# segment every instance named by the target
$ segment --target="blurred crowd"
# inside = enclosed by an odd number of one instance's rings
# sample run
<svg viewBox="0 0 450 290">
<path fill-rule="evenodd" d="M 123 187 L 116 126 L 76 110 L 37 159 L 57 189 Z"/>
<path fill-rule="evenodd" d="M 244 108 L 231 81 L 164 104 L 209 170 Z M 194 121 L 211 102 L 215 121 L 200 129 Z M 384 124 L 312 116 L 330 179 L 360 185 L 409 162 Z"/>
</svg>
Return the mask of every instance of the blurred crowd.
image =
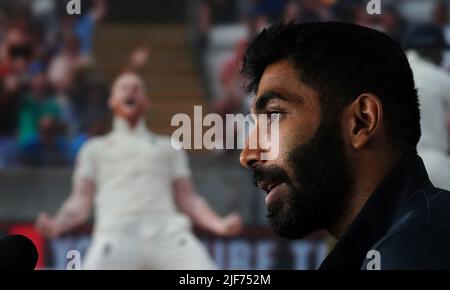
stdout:
<svg viewBox="0 0 450 290">
<path fill-rule="evenodd" d="M 354 0 L 221 0 L 197 0 L 196 5 L 196 14 L 193 18 L 197 32 L 194 38 L 195 51 L 201 52 L 197 59 L 203 78 L 213 110 L 221 115 L 241 113 L 245 114 L 249 112 L 252 95 L 247 93 L 244 89 L 245 82 L 240 73 L 240 64 L 247 45 L 252 38 L 264 28 L 275 22 L 281 21 L 288 22 L 325 21 L 346 21 L 383 31 L 403 44 L 411 34 L 411 29 L 419 23 L 431 23 L 440 29 L 447 44 L 450 43 L 449 1 L 430 0 L 424 1 L 380 0 L 381 14 L 369 14 L 367 10 L 368 1 Z M 440 66 L 448 72 L 450 68 L 450 52 L 446 50 Z M 224 27 L 231 27 L 228 31 Z"/>
<path fill-rule="evenodd" d="M 440 27 L 447 42 L 450 43 L 449 1 L 421 1 L 423 3 L 428 2 L 428 10 L 422 8 L 420 1 L 409 0 L 381 0 L 381 13 L 370 15 L 367 11 L 367 5 L 369 1 L 351 0 L 258 0 L 237 1 L 229 0 L 197 0 L 196 31 L 195 39 L 196 51 L 203 51 L 203 56 L 198 63 L 208 72 L 203 74 L 204 82 L 208 84 L 209 97 L 214 104 L 215 110 L 221 114 L 234 113 L 248 113 L 250 96 L 243 90 L 245 81 L 239 73 L 241 60 L 247 44 L 262 29 L 275 22 L 282 21 L 288 22 L 323 21 L 343 21 L 350 22 L 380 30 L 385 32 L 403 44 L 410 28 L 416 23 L 425 21 L 433 23 Z M 217 37 L 213 34 L 221 34 L 215 27 L 237 24 L 227 44 L 227 54 L 219 64 L 214 64 L 214 59 L 220 58 L 224 50 L 213 47 Z M 443 68 L 450 70 L 450 58 L 447 53 L 442 62 Z M 212 85 L 215 81 L 210 78 L 217 70 L 216 87 Z M 415 5 L 414 9 L 407 10 Z"/>
<path fill-rule="evenodd" d="M 106 14 L 106 4 L 104 0 L 93 1 L 88 10 L 81 15 L 68 15 L 65 11 L 65 1 L 37 0 L 22 1 L 12 0 L 0 0 L 0 168 L 18 165 L 62 165 L 72 163 L 81 144 L 91 135 L 100 134 L 106 130 L 108 115 L 106 107 L 107 89 L 104 79 L 95 64 L 92 51 L 93 47 L 92 37 L 95 26 Z"/>
<path fill-rule="evenodd" d="M 108 131 L 110 116 L 107 108 L 108 86 L 93 57 L 93 32 L 96 26 L 105 16 L 107 9 L 107 0 L 84 1 L 82 15 L 68 15 L 65 10 L 67 1 L 43 0 L 0 0 L 0 168 L 18 165 L 66 165 L 72 163 L 79 148 L 89 137 L 99 135 Z M 337 20 L 351 22 L 381 30 L 403 43 L 412 25 L 420 21 L 427 21 L 439 27 L 446 42 L 450 43 L 449 0 L 429 0 L 425 1 L 407 0 L 381 0 L 381 14 L 370 15 L 367 11 L 367 1 L 355 0 L 185 0 L 191 3 L 189 24 L 193 56 L 199 70 L 208 101 L 213 112 L 223 115 L 249 112 L 251 97 L 244 89 L 245 82 L 240 73 L 240 62 L 250 40 L 265 27 L 277 21 L 295 22 Z M 439 65 L 448 72 L 450 68 L 450 53 L 447 49 Z M 147 58 L 145 48 L 136 50 L 134 62 L 139 63 L 142 55 Z"/>
</svg>

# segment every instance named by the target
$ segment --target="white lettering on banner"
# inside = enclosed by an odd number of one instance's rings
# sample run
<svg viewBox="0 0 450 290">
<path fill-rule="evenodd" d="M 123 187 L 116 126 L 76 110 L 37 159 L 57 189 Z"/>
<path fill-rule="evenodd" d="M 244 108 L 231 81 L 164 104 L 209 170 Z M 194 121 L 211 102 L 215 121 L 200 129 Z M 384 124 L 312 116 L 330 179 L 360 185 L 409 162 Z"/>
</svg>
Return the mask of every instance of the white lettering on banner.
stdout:
<svg viewBox="0 0 450 290">
<path fill-rule="evenodd" d="M 230 257 L 229 265 L 230 269 L 241 270 L 250 269 L 251 267 L 250 263 L 251 257 L 251 245 L 247 242 L 243 240 L 238 239 L 230 243 L 229 248 L 229 259 Z"/>
<path fill-rule="evenodd" d="M 310 268 L 309 254 L 310 256 L 312 249 L 312 245 L 313 244 L 301 241 L 292 244 L 291 249 L 295 257 L 294 262 L 295 260 L 294 269 L 301 270 L 305 270 Z"/>
<path fill-rule="evenodd" d="M 326 253 L 326 243 L 322 241 L 290 241 L 285 244 L 269 238 L 256 238 L 252 239 L 241 238 L 228 240 L 218 239 L 201 239 L 202 243 L 209 252 L 219 269 L 250 269 L 265 270 L 282 268 L 285 269 L 315 269 L 322 261 Z M 90 238 L 84 235 L 77 237 L 66 237 L 52 240 L 49 248 L 51 251 L 50 256 L 54 257 L 54 264 L 48 266 L 52 269 L 78 269 L 83 267 L 83 258 L 90 243 Z M 292 258 L 287 262 L 283 258 L 286 255 Z M 79 253 L 71 252 L 74 250 Z"/>
</svg>

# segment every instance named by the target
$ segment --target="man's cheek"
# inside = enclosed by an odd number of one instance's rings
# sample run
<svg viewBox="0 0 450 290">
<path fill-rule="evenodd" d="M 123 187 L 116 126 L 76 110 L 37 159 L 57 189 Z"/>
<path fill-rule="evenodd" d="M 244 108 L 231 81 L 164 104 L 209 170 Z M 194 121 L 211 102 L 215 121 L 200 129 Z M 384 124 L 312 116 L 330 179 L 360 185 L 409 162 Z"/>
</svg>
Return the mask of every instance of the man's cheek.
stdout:
<svg viewBox="0 0 450 290">
<path fill-rule="evenodd" d="M 262 141 L 265 147 L 264 154 L 260 159 L 267 160 L 276 160 L 282 162 L 285 157 L 287 152 L 290 145 L 293 141 L 292 135 L 293 129 L 284 122 L 272 122 L 267 130 L 268 134 L 266 134 L 260 141 L 260 145 Z"/>
<path fill-rule="evenodd" d="M 261 160 L 268 161 L 278 160 L 280 157 L 280 147 L 279 138 L 275 139 L 272 139 L 267 145 L 267 150 L 263 151 L 261 154 Z"/>
</svg>

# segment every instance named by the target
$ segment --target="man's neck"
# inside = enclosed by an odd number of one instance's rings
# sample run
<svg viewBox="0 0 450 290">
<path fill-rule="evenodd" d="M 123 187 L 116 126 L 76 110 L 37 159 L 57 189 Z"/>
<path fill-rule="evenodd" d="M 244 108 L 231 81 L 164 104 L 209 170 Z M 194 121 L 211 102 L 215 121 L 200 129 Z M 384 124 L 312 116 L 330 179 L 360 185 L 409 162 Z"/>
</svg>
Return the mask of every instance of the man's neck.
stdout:
<svg viewBox="0 0 450 290">
<path fill-rule="evenodd" d="M 336 223 L 330 231 L 331 234 L 338 239 L 340 239 L 355 219 L 367 201 L 374 192 L 383 179 L 388 175 L 398 162 L 399 158 L 398 154 L 391 152 L 379 152 L 375 155 L 374 152 L 361 153 L 363 154 L 355 161 L 358 169 L 355 173 L 355 182 L 353 191 L 350 195 L 350 199 L 347 208 L 343 210 L 344 215 Z"/>
<path fill-rule="evenodd" d="M 133 129 L 136 128 L 139 122 L 140 118 L 127 118 L 129 119 L 125 119 L 130 127 L 131 128 Z"/>
<path fill-rule="evenodd" d="M 134 118 L 124 118 L 120 116 L 116 115 L 114 119 L 113 130 L 117 132 L 122 132 L 132 133 L 130 132 L 139 133 L 146 132 L 147 128 L 145 122 L 144 117 Z"/>
</svg>

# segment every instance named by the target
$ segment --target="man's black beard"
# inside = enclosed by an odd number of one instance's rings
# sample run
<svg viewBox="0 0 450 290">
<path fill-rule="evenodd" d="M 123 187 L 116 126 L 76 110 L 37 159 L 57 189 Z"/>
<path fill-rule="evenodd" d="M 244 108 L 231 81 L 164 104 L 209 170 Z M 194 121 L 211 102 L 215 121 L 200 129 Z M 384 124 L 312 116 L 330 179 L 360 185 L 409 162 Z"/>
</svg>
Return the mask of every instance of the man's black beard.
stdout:
<svg viewBox="0 0 450 290">
<path fill-rule="evenodd" d="M 257 167 L 254 171 L 254 183 L 263 180 L 276 183 L 285 183 L 288 188 L 287 198 L 275 200 L 268 208 L 268 219 L 274 231 L 280 236 L 291 239 L 301 238 L 310 233 L 320 229 L 332 229 L 344 214 L 347 208 L 353 186 L 354 176 L 351 163 L 346 156 L 344 143 L 338 119 L 333 121 L 322 122 L 312 139 L 306 143 L 298 146 L 288 153 L 288 165 L 293 173 L 295 182 L 289 178 L 286 170 L 280 167 L 272 165 L 266 168 Z"/>
</svg>

